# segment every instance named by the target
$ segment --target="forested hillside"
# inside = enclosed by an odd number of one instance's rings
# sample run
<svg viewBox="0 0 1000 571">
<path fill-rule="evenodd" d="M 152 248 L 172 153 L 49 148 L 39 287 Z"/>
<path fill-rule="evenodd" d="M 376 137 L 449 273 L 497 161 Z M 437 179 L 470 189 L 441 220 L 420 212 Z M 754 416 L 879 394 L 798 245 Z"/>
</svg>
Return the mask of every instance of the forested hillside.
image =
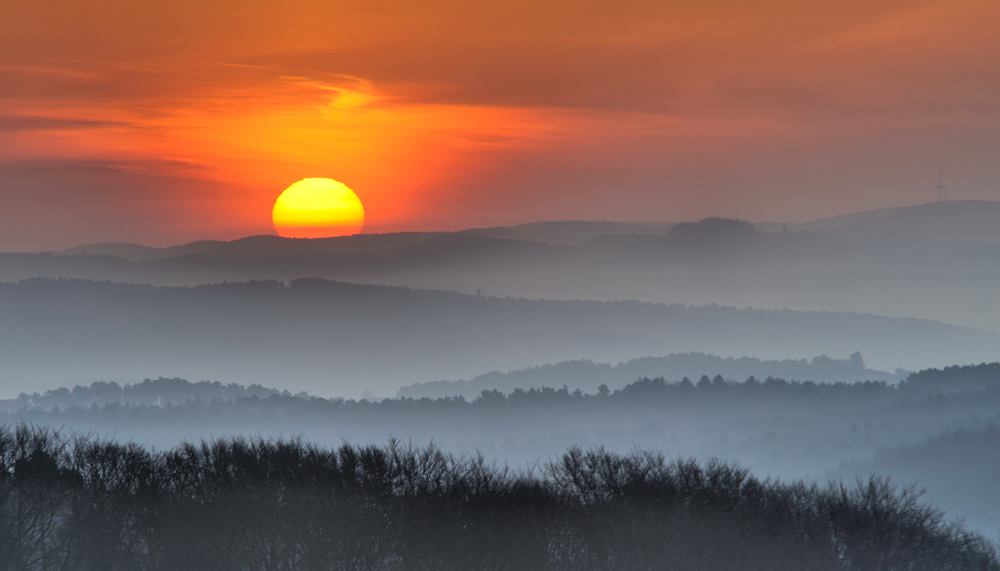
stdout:
<svg viewBox="0 0 1000 571">
<path fill-rule="evenodd" d="M 0 400 L 0 408 L 8 411 L 25 410 L 48 410 L 74 408 L 102 407 L 111 405 L 134 406 L 155 406 L 182 405 L 192 401 L 218 401 L 229 402 L 242 398 L 267 398 L 273 396 L 292 396 L 289 392 L 256 385 L 245 386 L 234 383 L 224 385 L 218 382 L 201 381 L 193 382 L 178 378 L 144 379 L 139 383 L 95 382 L 87 386 L 63 387 L 42 392 L 22 393 L 13 399 Z M 305 392 L 295 395 L 300 398 L 309 398 Z"/>
<path fill-rule="evenodd" d="M 854 382 L 870 380 L 897 381 L 907 373 L 900 370 L 893 373 L 866 368 L 860 352 L 856 352 L 847 359 L 835 359 L 822 355 L 811 359 L 783 360 L 763 360 L 750 357 L 726 358 L 700 353 L 673 354 L 662 357 L 646 357 L 634 359 L 614 365 L 583 360 L 571 361 L 507 372 L 495 371 L 477 376 L 467 381 L 434 381 L 404 386 L 397 392 L 397 396 L 410 398 L 458 396 L 473 398 L 483 390 L 509 392 L 518 389 L 567 386 L 571 390 L 580 389 L 586 392 L 596 392 L 601 384 L 613 389 L 620 388 L 636 379 L 661 377 L 676 381 L 688 376 L 696 378 L 704 374 L 711 376 L 720 375 L 729 380 L 741 380 L 752 376 L 760 378 L 772 377 L 821 383 Z"/>
</svg>

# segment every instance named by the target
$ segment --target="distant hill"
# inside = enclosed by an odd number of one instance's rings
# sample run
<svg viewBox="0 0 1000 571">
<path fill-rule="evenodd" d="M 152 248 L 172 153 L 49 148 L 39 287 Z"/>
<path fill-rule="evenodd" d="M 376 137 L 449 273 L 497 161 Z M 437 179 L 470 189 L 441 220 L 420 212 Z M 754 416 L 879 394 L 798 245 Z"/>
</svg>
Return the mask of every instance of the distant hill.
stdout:
<svg viewBox="0 0 1000 571">
<path fill-rule="evenodd" d="M 745 232 L 754 227 L 770 234 L 783 230 L 818 232 L 857 235 L 890 235 L 931 241 L 1000 242 L 1000 201 L 937 201 L 913 206 L 894 207 L 849 214 L 802 223 L 784 225 L 770 222 L 726 224 L 726 219 L 708 218 L 700 222 L 656 223 L 569 220 L 536 222 L 509 226 L 470 229 L 458 232 L 405 232 L 381 234 L 363 234 L 333 238 L 307 239 L 284 238 L 273 235 L 253 236 L 231 241 L 209 240 L 162 248 L 126 243 L 87 244 L 57 252 L 63 255 L 108 255 L 132 261 L 145 261 L 196 255 L 228 257 L 261 258 L 278 255 L 372 253 L 422 243 L 437 236 L 454 234 L 568 246 L 573 246 L 604 236 L 671 236 L 684 238 L 717 236 L 721 233 Z"/>
<path fill-rule="evenodd" d="M 367 234 L 330 238 L 308 239 L 286 238 L 274 235 L 252 236 L 231 241 L 209 240 L 162 248 L 157 248 L 126 243 L 113 243 L 84 245 L 57 252 L 57 254 L 69 256 L 80 255 L 111 256 L 130 261 L 147 261 L 190 256 L 232 257 L 239 258 L 263 258 L 280 255 L 327 254 L 351 254 L 384 252 L 403 246 L 422 243 L 442 233 L 402 232 L 386 234 Z"/>
<path fill-rule="evenodd" d="M 846 359 L 834 359 L 824 356 L 817 356 L 810 360 L 762 360 L 750 357 L 724 358 L 703 353 L 686 353 L 634 359 L 614 365 L 582 360 L 539 366 L 504 373 L 497 371 L 477 376 L 469 380 L 447 381 L 435 381 L 404 386 L 397 392 L 397 396 L 410 398 L 460 396 L 473 399 L 483 391 L 497 390 L 508 393 L 516 389 L 566 386 L 570 391 L 578 389 L 594 394 L 602 384 L 614 391 L 637 379 L 662 377 L 675 382 L 687 377 L 696 379 L 703 375 L 722 375 L 725 379 L 742 381 L 751 376 L 761 379 L 772 377 L 803 381 L 830 383 L 842 382 L 849 383 L 871 380 L 896 381 L 906 375 L 903 371 L 892 373 L 866 368 L 859 352 Z"/>
<path fill-rule="evenodd" d="M 892 235 L 903 238 L 934 242 L 968 242 L 994 244 L 1000 243 L 1000 202 L 994 201 L 955 200 L 930 203 L 912 206 L 889 208 L 829 218 L 791 226 L 796 230 L 822 231 L 853 235 Z"/>
<path fill-rule="evenodd" d="M 588 359 L 598 362 L 623 362 L 641 355 L 702 351 L 722 355 L 783 359 L 812 354 L 849 354 L 862 349 L 869 361 L 883 368 L 921 368 L 956 362 L 981 362 L 996 354 L 1000 341 L 996 334 L 929 321 L 843 313 L 805 312 L 627 302 L 553 301 L 494 297 L 383 286 L 364 286 L 317 279 L 276 282 L 229 283 L 192 287 L 163 287 L 77 280 L 32 279 L 0 287 L 0 351 L 0 385 L 11 396 L 43 387 L 104 381 L 133 382 L 150 377 L 183 378 L 301 390 L 320 395 L 394 394 L 401 386 L 442 379 L 469 378 L 484 371 L 521 369 L 536 364 Z"/>
<path fill-rule="evenodd" d="M 71 407 L 102 407 L 110 405 L 137 406 L 160 406 L 181 405 L 193 400 L 229 402 L 242 398 L 267 398 L 273 396 L 292 396 L 289 392 L 256 385 L 245 386 L 234 383 L 224 385 L 218 382 L 203 381 L 194 383 L 178 378 L 168 379 L 164 378 L 148 379 L 135 383 L 95 382 L 87 386 L 77 385 L 71 388 L 65 387 L 30 394 L 22 393 L 15 399 L 0 400 L 0 410 L 14 411 L 27 409 L 51 411 Z M 300 392 L 296 397 L 309 398 L 308 393 Z"/>
<path fill-rule="evenodd" d="M 674 225 L 670 223 L 644 223 L 593 221 L 551 221 L 522 224 L 513 226 L 472 229 L 457 232 L 406 232 L 375 234 L 363 234 L 329 238 L 307 239 L 286 238 L 274 235 L 252 236 L 231 241 L 205 240 L 174 246 L 159 248 L 129 243 L 104 243 L 83 245 L 52 253 L 67 256 L 83 255 L 115 257 L 130 261 L 148 261 L 191 256 L 231 257 L 256 259 L 277 256 L 290 256 L 316 254 L 355 254 L 387 252 L 400 247 L 422 244 L 432 239 L 454 234 L 457 241 L 463 236 L 497 239 L 504 242 L 514 241 L 535 242 L 552 245 L 576 245 L 599 236 L 634 235 L 665 236 Z"/>
<path fill-rule="evenodd" d="M 667 234 L 668 238 L 684 245 L 717 245 L 729 243 L 739 240 L 753 239 L 759 232 L 751 223 L 741 220 L 712 217 L 700 221 L 682 223 L 674 225 Z"/>
<path fill-rule="evenodd" d="M 539 242 L 554 245 L 577 245 L 596 237 L 623 235 L 645 235 L 662 236 L 667 234 L 675 224 L 669 223 L 649 223 L 594 221 L 548 221 L 523 224 L 507 227 L 497 227 L 466 230 L 462 233 L 486 237 Z"/>
</svg>

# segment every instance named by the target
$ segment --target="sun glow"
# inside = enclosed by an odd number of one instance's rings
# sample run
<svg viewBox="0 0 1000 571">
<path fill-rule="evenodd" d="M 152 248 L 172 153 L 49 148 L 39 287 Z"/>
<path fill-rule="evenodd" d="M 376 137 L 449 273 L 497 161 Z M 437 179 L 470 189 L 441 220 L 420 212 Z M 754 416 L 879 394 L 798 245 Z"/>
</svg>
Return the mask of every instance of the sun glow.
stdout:
<svg viewBox="0 0 1000 571">
<path fill-rule="evenodd" d="M 321 238 L 356 234 L 360 232 L 364 224 L 364 211 L 361 201 L 351 189 L 342 183 L 328 178 L 306 178 L 291 185 L 278 197 L 273 207 L 272 216 L 275 229 L 282 237 L 303 238 Z"/>
</svg>

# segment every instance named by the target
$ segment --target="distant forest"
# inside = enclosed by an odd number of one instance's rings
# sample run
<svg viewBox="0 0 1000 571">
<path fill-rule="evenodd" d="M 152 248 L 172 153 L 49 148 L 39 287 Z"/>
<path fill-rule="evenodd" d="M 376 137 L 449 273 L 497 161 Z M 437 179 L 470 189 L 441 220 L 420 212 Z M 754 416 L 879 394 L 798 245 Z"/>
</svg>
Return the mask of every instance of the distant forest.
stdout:
<svg viewBox="0 0 1000 571">
<path fill-rule="evenodd" d="M 212 402 L 224 403 L 241 401 L 270 402 L 279 407 L 296 401 L 320 408 L 340 409 L 358 407 L 371 410 L 374 404 L 393 408 L 459 405 L 487 406 L 499 403 L 526 404 L 545 402 L 609 399 L 608 403 L 639 399 L 696 396 L 711 399 L 731 394 L 777 396 L 812 396 L 818 393 L 869 397 L 874 394 L 895 394 L 924 397 L 1000 388 L 1000 362 L 922 370 L 911 373 L 898 383 L 890 384 L 883 380 L 874 381 L 840 382 L 789 381 L 771 376 L 761 379 L 751 376 L 742 382 L 731 381 L 718 374 L 713 377 L 703 375 L 695 381 L 686 376 L 678 382 L 669 382 L 662 377 L 638 379 L 615 391 L 603 383 L 592 393 L 548 386 L 504 392 L 496 388 L 481 391 L 475 398 L 467 400 L 464 396 L 353 400 L 338 398 L 327 399 L 300 392 L 295 394 L 255 384 L 248 386 L 207 381 L 193 382 L 177 378 L 146 379 L 138 383 L 95 382 L 88 386 L 65 387 L 32 394 L 23 393 L 14 399 L 0 400 L 0 409 L 12 414 L 67 409 L 89 409 L 94 406 L 120 405 L 126 407 L 159 407 Z M 823 357 L 813 359 L 810 367 L 851 368 L 865 372 L 859 353 L 849 360 L 839 361 Z M 697 354 L 671 356 L 663 359 L 685 357 L 724 362 L 760 361 L 755 359 L 725 360 Z M 787 367 L 809 365 L 805 360 L 776 362 Z M 559 366 L 528 369 L 543 372 Z M 648 360 L 634 360 L 630 364 Z"/>
<path fill-rule="evenodd" d="M 44 409 L 114 405 L 135 406 L 154 406 L 181 405 L 193 401 L 217 401 L 228 402 L 241 398 L 266 398 L 274 396 L 289 397 L 292 393 L 254 384 L 245 386 L 234 383 L 225 384 L 208 381 L 192 382 L 178 378 L 146 379 L 139 383 L 95 382 L 88 386 L 77 385 L 72 388 L 65 387 L 49 390 L 44 393 L 20 394 L 16 399 L 0 400 L 0 408 L 8 410 L 40 408 Z M 298 398 L 310 398 L 306 392 L 294 395 Z"/>
<path fill-rule="evenodd" d="M 748 357 L 726 358 L 704 353 L 676 353 L 661 357 L 641 357 L 614 365 L 586 360 L 576 360 L 506 372 L 496 371 L 480 375 L 469 380 L 424 382 L 403 386 L 395 396 L 412 398 L 458 396 L 474 399 L 482 390 L 509 392 L 519 389 L 566 386 L 586 392 L 596 392 L 601 384 L 617 389 L 637 379 L 664 377 L 678 382 L 684 376 L 698 377 L 707 372 L 712 376 L 720 375 L 727 379 L 765 378 L 769 377 L 821 383 L 852 382 L 871 380 L 898 381 L 910 372 L 898 370 L 893 373 L 867 368 L 860 352 L 856 352 L 846 359 L 834 359 L 822 354 L 809 360 L 764 360 Z"/>
<path fill-rule="evenodd" d="M 753 569 L 800 571 L 997 571 L 1000 563 L 992 543 L 959 527 L 945 523 L 941 514 L 919 502 L 912 488 L 899 489 L 882 479 L 819 486 L 757 479 L 746 470 L 718 462 L 668 461 L 658 453 L 635 451 L 626 455 L 575 448 L 530 471 L 513 471 L 485 462 L 482 457 L 449 455 L 435 448 L 400 445 L 319 447 L 300 440 L 222 439 L 153 453 L 137 445 L 65 436 L 48 429 L 0 427 L 0 569 L 32 570 L 177 571 L 339 570 L 568 571 L 652 569 L 738 571 Z"/>
</svg>

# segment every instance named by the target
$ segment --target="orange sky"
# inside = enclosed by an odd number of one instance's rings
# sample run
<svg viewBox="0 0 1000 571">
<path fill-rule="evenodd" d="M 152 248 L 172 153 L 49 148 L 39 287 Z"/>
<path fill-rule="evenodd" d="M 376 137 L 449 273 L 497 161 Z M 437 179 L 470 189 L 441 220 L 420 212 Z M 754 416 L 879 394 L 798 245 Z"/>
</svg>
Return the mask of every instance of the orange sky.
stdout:
<svg viewBox="0 0 1000 571">
<path fill-rule="evenodd" d="M 944 168 L 951 198 L 1000 199 L 1000 4 L 994 0 L 866 1 L 483 1 L 439 0 L 408 2 L 314 0 L 260 1 L 0 1 L 0 251 L 58 248 L 95 241 L 131 241 L 154 245 L 273 232 L 269 215 L 275 199 L 288 184 L 305 177 L 329 177 L 348 183 L 365 203 L 367 231 L 448 229 L 568 218 L 677 221 L 713 215 L 792 221 L 934 199 L 938 168 Z"/>
</svg>

